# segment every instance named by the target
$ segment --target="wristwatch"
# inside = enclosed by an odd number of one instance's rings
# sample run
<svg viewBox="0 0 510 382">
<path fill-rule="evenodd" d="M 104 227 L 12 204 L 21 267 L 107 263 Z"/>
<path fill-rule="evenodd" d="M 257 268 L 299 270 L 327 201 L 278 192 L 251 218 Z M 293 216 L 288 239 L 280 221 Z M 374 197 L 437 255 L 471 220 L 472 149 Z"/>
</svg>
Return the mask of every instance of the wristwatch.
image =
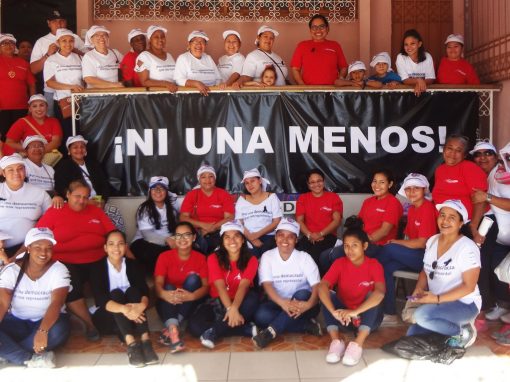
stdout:
<svg viewBox="0 0 510 382">
<path fill-rule="evenodd" d="M 486 200 L 489 204 L 491 202 L 493 195 L 489 193 L 487 193 L 486 196 Z"/>
</svg>

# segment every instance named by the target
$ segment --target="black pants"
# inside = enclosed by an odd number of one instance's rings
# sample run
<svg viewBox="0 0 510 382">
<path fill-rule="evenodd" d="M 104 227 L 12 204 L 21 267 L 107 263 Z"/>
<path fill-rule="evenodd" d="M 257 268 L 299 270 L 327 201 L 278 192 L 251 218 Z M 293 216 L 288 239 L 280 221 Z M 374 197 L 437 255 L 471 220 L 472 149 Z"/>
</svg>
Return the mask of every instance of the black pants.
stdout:
<svg viewBox="0 0 510 382">
<path fill-rule="evenodd" d="M 315 262 L 319 267 L 319 262 L 320 254 L 325 251 L 329 249 L 333 248 L 337 240 L 336 236 L 329 234 L 324 237 L 324 240 L 319 241 L 314 244 L 307 239 L 304 235 L 299 241 L 297 247 L 298 250 L 306 252 L 311 255 Z"/>
<path fill-rule="evenodd" d="M 5 143 L 7 133 L 11 126 L 15 122 L 19 119 L 27 116 L 27 109 L 16 109 L 12 110 L 0 110 L 0 139 Z"/>
<path fill-rule="evenodd" d="M 105 307 L 101 307 L 91 316 L 94 324 L 101 334 L 118 334 L 124 342 L 126 335 L 139 336 L 149 331 L 147 321 L 141 323 L 137 323 L 128 319 L 123 313 L 112 313 L 106 310 Z M 136 288 L 130 287 L 124 292 L 119 289 L 112 290 L 110 293 L 110 299 L 120 304 L 139 303 L 142 298 L 142 293 Z"/>
<path fill-rule="evenodd" d="M 155 266 L 158 258 L 161 253 L 170 249 L 168 246 L 162 246 L 152 243 L 148 242 L 143 239 L 138 239 L 131 244 L 130 248 L 133 253 L 138 261 L 143 265 L 147 273 L 152 275 L 154 272 Z"/>
</svg>

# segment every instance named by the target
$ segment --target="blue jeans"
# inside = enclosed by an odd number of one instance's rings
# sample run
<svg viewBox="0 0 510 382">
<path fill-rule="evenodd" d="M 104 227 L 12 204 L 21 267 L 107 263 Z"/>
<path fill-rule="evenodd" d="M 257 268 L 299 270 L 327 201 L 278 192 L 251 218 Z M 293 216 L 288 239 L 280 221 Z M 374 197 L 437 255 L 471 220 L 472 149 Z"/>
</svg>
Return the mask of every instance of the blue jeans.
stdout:
<svg viewBox="0 0 510 382">
<path fill-rule="evenodd" d="M 405 270 L 417 272 L 421 271 L 423 267 L 423 261 L 424 249 L 413 249 L 397 244 L 387 244 L 378 248 L 380 248 L 377 254 L 377 260 L 380 262 L 384 269 L 385 276 L 386 292 L 384 300 L 384 313 L 393 315 L 396 314 L 395 287 L 395 282 L 393 276 L 393 272 L 400 270 Z"/>
<path fill-rule="evenodd" d="M 333 248 L 332 248 L 321 253 L 319 257 L 319 267 L 321 274 L 325 274 L 329 269 L 335 260 L 345 256 L 345 252 L 344 251 L 343 246 L 338 246 Z M 365 251 L 365 255 L 372 258 L 378 258 L 378 253 L 381 246 L 370 243 L 368 247 Z"/>
<path fill-rule="evenodd" d="M 260 247 L 257 247 L 253 246 L 253 248 L 250 248 L 250 252 L 258 259 L 260 259 L 263 253 L 271 249 L 276 247 L 275 239 L 275 235 L 264 235 L 259 238 L 259 239 L 264 244 Z"/>
<path fill-rule="evenodd" d="M 347 326 L 342 325 L 339 321 L 335 319 L 331 313 L 327 310 L 323 304 L 321 304 L 322 313 L 324 317 L 328 332 L 334 330 L 350 330 L 354 331 L 359 330 L 367 330 L 371 332 L 375 331 L 381 324 L 383 317 L 383 312 L 382 303 L 360 314 L 361 325 L 357 328 L 351 323 Z M 331 291 L 330 296 L 335 309 L 346 309 L 346 307 L 342 301 L 340 301 L 336 293 Z"/>
<path fill-rule="evenodd" d="M 456 301 L 439 304 L 425 304 L 417 308 L 414 314 L 416 324 L 409 327 L 407 335 L 424 334 L 434 332 L 449 336 L 459 335 L 461 331 L 461 327 L 474 319 L 478 315 L 479 311 L 475 303 L 467 304 Z"/>
<path fill-rule="evenodd" d="M 158 299 L 156 306 L 157 311 L 161 319 L 167 328 L 171 324 L 177 325 L 185 319 L 189 318 L 199 301 L 191 301 L 180 304 L 171 304 L 161 299 Z M 193 292 L 202 287 L 202 280 L 198 274 L 189 274 L 185 280 L 183 285 L 183 289 L 190 292 Z M 165 290 L 170 290 L 168 291 L 176 290 L 176 287 L 172 285 L 165 285 Z"/>
<path fill-rule="evenodd" d="M 304 332 L 306 325 L 310 319 L 316 317 L 320 308 L 318 304 L 301 315 L 297 318 L 290 317 L 281 307 L 272 301 L 261 303 L 255 314 L 255 321 L 257 325 L 265 328 L 271 326 L 277 334 L 282 333 L 286 331 L 291 332 Z M 297 290 L 291 298 L 300 301 L 307 301 L 311 295 L 311 291 L 305 290 Z"/>
<path fill-rule="evenodd" d="M 33 354 L 34 338 L 42 320 L 37 321 L 25 320 L 18 318 L 8 312 L 0 324 L 0 357 L 14 364 L 23 365 L 25 361 L 30 360 Z M 68 314 L 60 314 L 59 318 L 49 330 L 46 350 L 50 351 L 62 344 L 67 340 L 70 332 L 70 324 Z"/>
</svg>

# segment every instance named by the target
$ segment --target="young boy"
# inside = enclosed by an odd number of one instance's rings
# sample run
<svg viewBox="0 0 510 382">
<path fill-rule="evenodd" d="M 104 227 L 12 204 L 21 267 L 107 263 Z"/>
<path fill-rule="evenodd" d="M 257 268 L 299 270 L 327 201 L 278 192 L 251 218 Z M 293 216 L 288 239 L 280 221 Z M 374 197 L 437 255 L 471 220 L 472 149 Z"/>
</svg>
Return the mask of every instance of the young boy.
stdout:
<svg viewBox="0 0 510 382">
<path fill-rule="evenodd" d="M 361 61 L 355 61 L 350 64 L 348 68 L 347 79 L 337 79 L 334 84 L 335 86 L 339 87 L 343 87 L 350 86 L 361 89 L 364 89 L 366 85 L 368 85 L 365 79 L 366 68 L 365 64 Z"/>
<path fill-rule="evenodd" d="M 402 83 L 400 76 L 391 69 L 391 58 L 387 52 L 381 52 L 374 56 L 370 64 L 371 67 L 374 68 L 375 74 L 369 77 L 367 81 L 376 82 L 381 84 L 380 88 L 384 87 L 394 89 L 397 85 Z"/>
</svg>

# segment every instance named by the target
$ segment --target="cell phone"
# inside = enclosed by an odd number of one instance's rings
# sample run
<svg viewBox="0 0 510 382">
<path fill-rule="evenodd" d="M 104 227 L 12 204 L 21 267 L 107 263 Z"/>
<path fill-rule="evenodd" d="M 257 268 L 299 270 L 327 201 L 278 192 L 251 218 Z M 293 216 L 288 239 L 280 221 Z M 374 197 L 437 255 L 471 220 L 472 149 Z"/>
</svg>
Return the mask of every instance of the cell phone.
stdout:
<svg viewBox="0 0 510 382">
<path fill-rule="evenodd" d="M 418 298 L 417 296 L 409 295 L 410 296 L 406 296 L 407 300 L 414 301 L 418 299 Z"/>
</svg>

